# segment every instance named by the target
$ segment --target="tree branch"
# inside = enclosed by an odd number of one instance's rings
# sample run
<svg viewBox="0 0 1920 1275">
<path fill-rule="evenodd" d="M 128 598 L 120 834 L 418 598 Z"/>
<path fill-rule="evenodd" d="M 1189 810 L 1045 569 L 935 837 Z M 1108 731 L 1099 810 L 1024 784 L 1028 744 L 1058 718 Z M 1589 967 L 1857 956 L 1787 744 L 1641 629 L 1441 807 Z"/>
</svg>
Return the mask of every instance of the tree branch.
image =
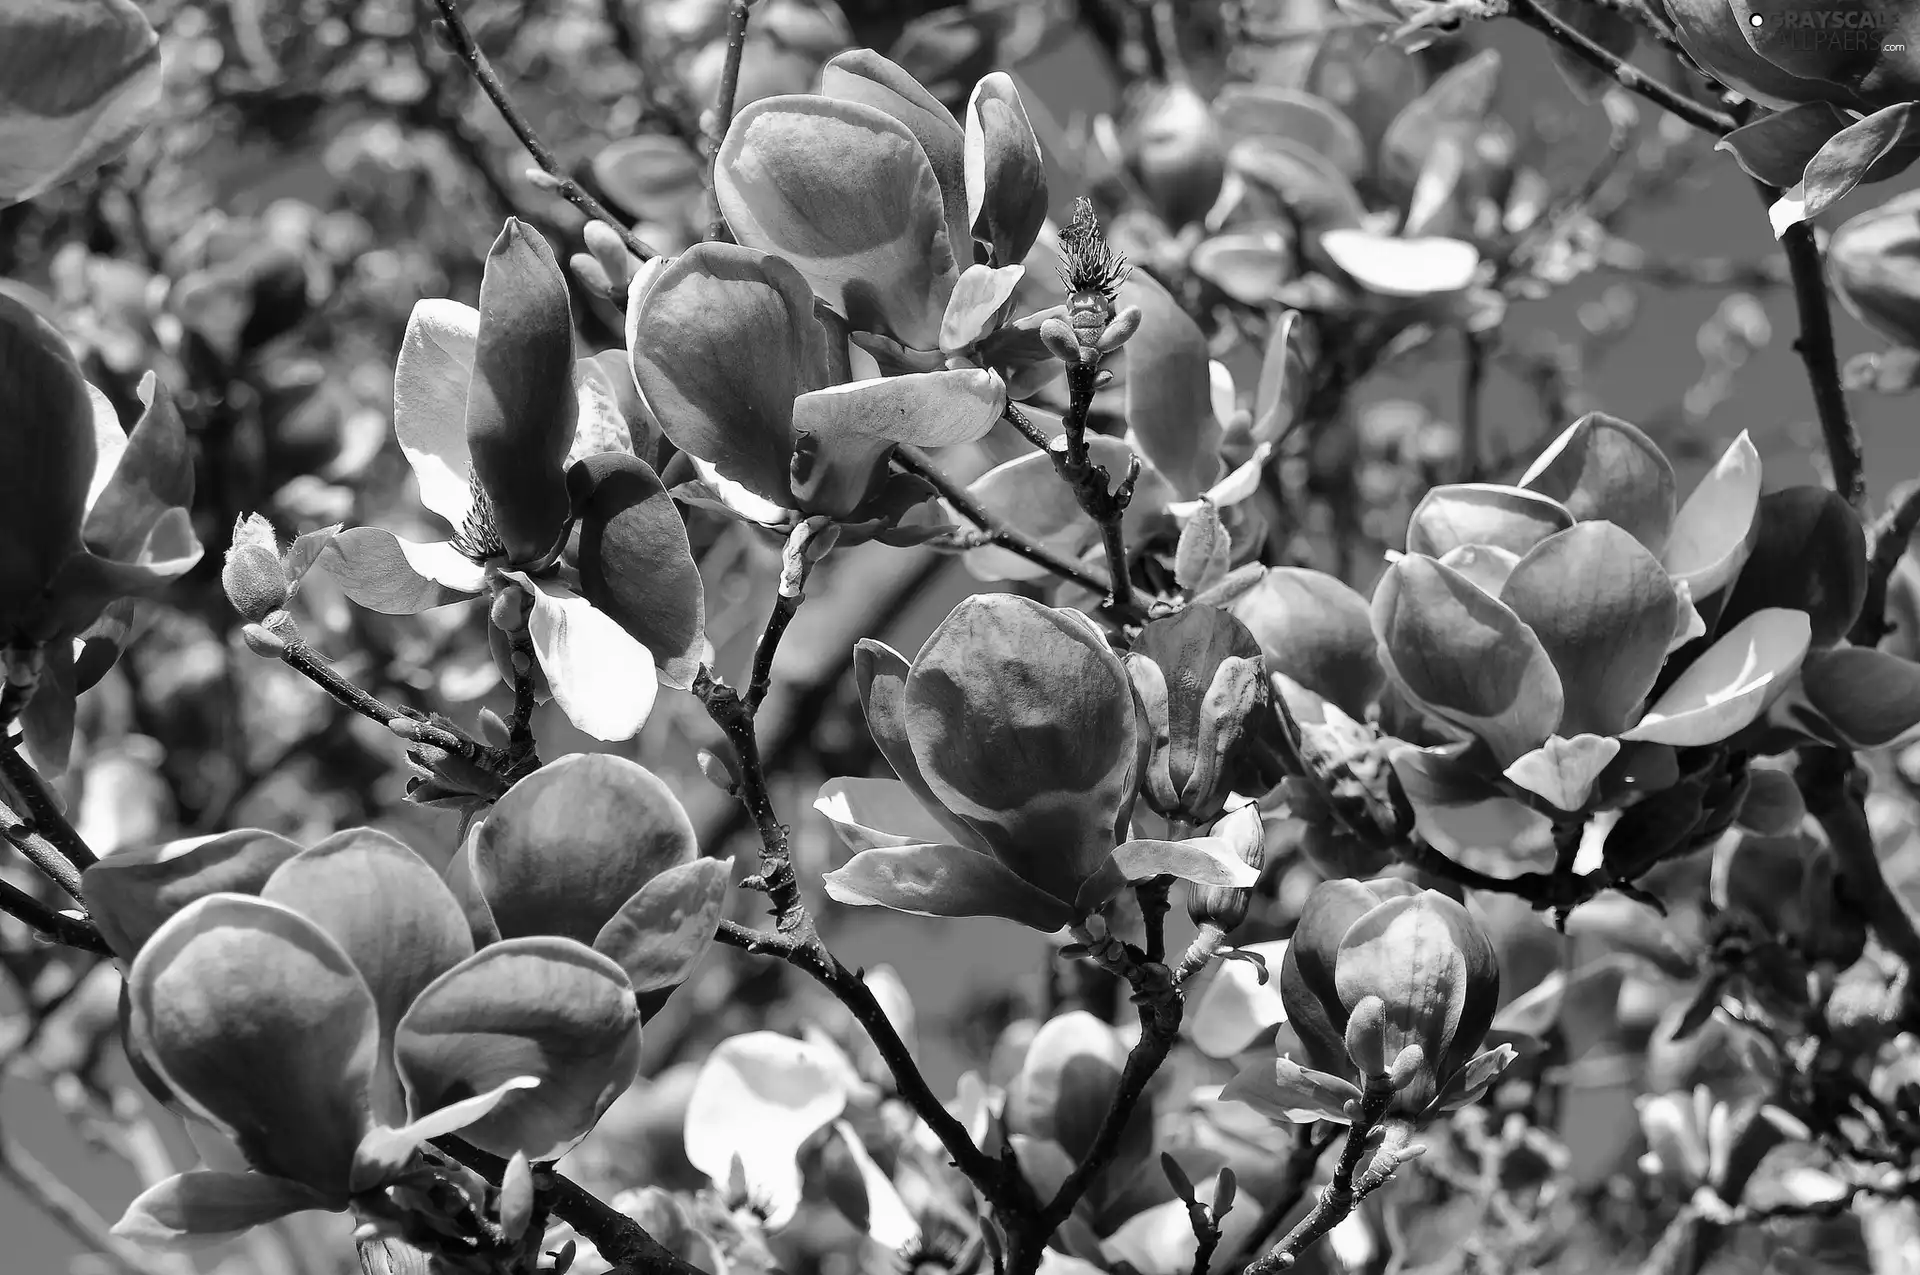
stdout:
<svg viewBox="0 0 1920 1275">
<path fill-rule="evenodd" d="M 442 19 L 445 37 L 455 53 L 466 63 L 477 82 L 519 141 L 554 184 L 554 189 L 585 215 L 618 231 L 628 252 L 644 262 L 659 254 L 612 214 L 600 201 L 571 178 L 549 147 L 538 137 L 475 41 L 454 0 L 432 0 Z"/>
<path fill-rule="evenodd" d="M 709 139 L 708 174 L 712 219 L 706 237 L 710 240 L 731 240 L 731 233 L 719 204 L 716 177 L 718 154 L 729 129 L 733 117 L 749 20 L 749 0 L 733 0 L 729 3 L 726 53 L 713 111 L 713 119 Z"/>
<path fill-rule="evenodd" d="M 1113 594 L 1112 583 L 1070 561 L 1000 521 L 949 476 L 942 471 L 918 448 L 901 446 L 894 450 L 894 461 L 903 471 L 923 478 L 963 517 L 974 524 L 987 537 L 987 542 L 1027 559 L 1055 574 L 1105 598 Z M 1119 623 L 1139 623 L 1145 620 L 1145 612 L 1131 601 L 1124 605 L 1109 600 L 1101 609 Z"/>
<path fill-rule="evenodd" d="M 1390 1123 L 1364 1172 L 1361 1168 L 1371 1133 L 1380 1123 L 1395 1093 L 1387 1084 L 1369 1085 L 1363 1096 L 1357 1119 L 1347 1132 L 1345 1144 L 1330 1184 L 1322 1190 L 1312 1210 L 1272 1251 L 1250 1264 L 1243 1275 L 1266 1275 L 1292 1268 L 1300 1254 L 1349 1216 L 1360 1201 L 1386 1183 L 1408 1155 L 1408 1127 Z"/>
<path fill-rule="evenodd" d="M 1835 349 L 1833 329 L 1822 258 L 1810 224 L 1803 221 L 1789 228 L 1782 237 L 1789 268 L 1801 330 L 1794 346 L 1805 365 L 1836 489 L 1864 517 L 1866 492 L 1863 445 L 1848 408 Z M 1761 188 L 1775 198 L 1780 193 L 1767 186 Z"/>
<path fill-rule="evenodd" d="M 1704 131 L 1720 137 L 1738 126 L 1732 116 L 1696 102 L 1616 56 L 1533 0 L 1508 0 L 1507 11 L 1510 16 L 1537 30 L 1613 78 L 1620 85 Z"/>
<path fill-rule="evenodd" d="M 10 737 L 0 742 L 0 776 L 25 805 L 24 815 L 29 826 L 46 837 L 78 873 L 98 862 L 95 854 L 73 827 L 62 810 L 60 801 L 41 774 L 18 752 L 18 739 Z"/>
<path fill-rule="evenodd" d="M 1803 748 L 1794 775 L 1809 811 L 1821 825 L 1839 861 L 1845 892 L 1884 946 L 1903 961 L 1914 975 L 1920 975 L 1920 932 L 1885 878 L 1863 804 L 1870 780 L 1865 769 L 1857 766 L 1850 751 L 1836 748 Z M 1910 996 L 1920 979 L 1909 978 Z"/>
<path fill-rule="evenodd" d="M 739 769 L 739 796 L 752 817 L 762 842 L 760 875 L 744 884 L 765 891 L 771 900 L 779 932 L 809 946 L 818 945 L 819 939 L 800 895 L 798 878 L 792 866 L 787 827 L 779 821 L 758 749 L 753 710 L 739 692 L 703 665 L 696 676 L 691 691 L 702 703 L 712 721 L 721 729 L 735 753 Z"/>
<path fill-rule="evenodd" d="M 1336 1125 L 1328 1125 L 1325 1134 L 1315 1135 L 1316 1124 L 1295 1125 L 1293 1143 L 1283 1170 L 1283 1187 L 1265 1207 L 1241 1251 L 1235 1253 L 1227 1264 L 1229 1270 L 1241 1267 L 1250 1253 L 1266 1246 L 1271 1236 L 1304 1196 L 1320 1158 L 1340 1135 L 1341 1129 Z"/>
<path fill-rule="evenodd" d="M 90 922 L 57 911 L 6 880 L 0 878 L 0 911 L 14 917 L 51 942 L 111 957 L 114 953 Z"/>
</svg>

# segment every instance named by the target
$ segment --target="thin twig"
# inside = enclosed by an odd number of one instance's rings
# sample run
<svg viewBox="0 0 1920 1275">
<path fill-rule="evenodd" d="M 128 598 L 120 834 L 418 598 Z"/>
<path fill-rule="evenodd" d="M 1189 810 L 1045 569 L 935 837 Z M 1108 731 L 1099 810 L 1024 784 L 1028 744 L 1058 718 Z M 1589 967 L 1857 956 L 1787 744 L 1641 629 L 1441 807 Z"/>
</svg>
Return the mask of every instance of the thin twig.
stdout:
<svg viewBox="0 0 1920 1275">
<path fill-rule="evenodd" d="M 494 769 L 500 769 L 500 759 L 493 756 L 493 750 L 466 736 L 419 719 L 378 699 L 346 678 L 302 639 L 295 637 L 286 638 L 278 656 L 288 667 L 306 677 L 340 704 L 413 742 L 424 744 Z"/>
<path fill-rule="evenodd" d="M 79 869 L 46 835 L 4 802 L 0 800 L 0 838 L 13 845 L 44 876 L 77 902 L 83 900 Z"/>
<path fill-rule="evenodd" d="M 1885 947 L 1904 962 L 1913 973 L 1920 974 L 1920 931 L 1884 876 L 1863 804 L 1870 780 L 1866 771 L 1855 764 L 1852 754 L 1841 748 L 1802 749 L 1795 775 L 1808 810 L 1822 826 L 1839 862 L 1843 891 Z M 1920 983 L 1918 977 L 1909 979 L 1910 990 Z"/>
<path fill-rule="evenodd" d="M 781 640 L 804 599 L 803 592 L 788 596 L 782 592 L 776 599 L 760 638 L 756 644 L 745 701 L 749 713 L 756 712 L 771 689 L 773 665 Z"/>
<path fill-rule="evenodd" d="M 150 1261 L 138 1248 L 112 1235 L 108 1224 L 81 1195 L 58 1178 L 21 1145 L 10 1139 L 0 1139 L 0 1181 L 4 1181 L 60 1226 L 85 1249 L 103 1256 L 118 1270 L 130 1275 L 159 1275 L 164 1268 L 159 1263 Z"/>
<path fill-rule="evenodd" d="M 79 835 L 63 812 L 58 798 L 44 778 L 17 749 L 18 739 L 10 737 L 0 742 L 0 776 L 21 800 L 25 808 L 23 814 L 31 827 L 44 835 L 77 871 L 83 872 L 97 861 L 97 856 Z"/>
<path fill-rule="evenodd" d="M 549 147 L 538 137 L 524 113 L 518 108 L 474 38 L 454 0 L 432 0 L 442 18 L 447 39 L 454 52 L 466 63 L 477 82 L 519 141 L 554 184 L 554 189 L 588 217 L 602 222 L 618 232 L 628 252 L 645 262 L 659 254 L 609 211 L 600 201 L 571 178 Z"/>
<path fill-rule="evenodd" d="M 730 230 L 720 207 L 716 178 L 719 153 L 731 124 L 735 108 L 741 66 L 749 23 L 749 0 L 730 0 L 725 59 L 713 109 L 712 126 L 709 137 L 708 175 L 712 217 L 706 236 L 707 240 L 731 240 Z"/>
<path fill-rule="evenodd" d="M 1848 408 L 1835 349 L 1831 314 L 1821 254 L 1810 223 L 1802 221 L 1787 229 L 1782 238 L 1792 281 L 1801 332 L 1794 346 L 1805 365 L 1836 489 L 1864 518 L 1866 492 L 1863 445 Z M 1770 187 L 1761 188 L 1773 197 L 1779 194 Z"/>
<path fill-rule="evenodd" d="M 894 450 L 894 459 L 901 469 L 924 479 L 962 516 L 979 528 L 990 543 L 1026 559 L 1104 598 L 1113 593 L 1110 582 L 1061 556 L 999 520 L 917 448 L 902 446 Z M 1135 604 L 1121 605 L 1109 602 L 1104 608 L 1116 620 L 1127 623 L 1143 622 L 1146 614 Z"/>
<path fill-rule="evenodd" d="M 1860 614 L 1848 635 L 1849 642 L 1856 646 L 1876 647 L 1893 629 L 1887 615 L 1887 594 L 1890 581 L 1920 524 L 1920 481 L 1903 485 L 1893 493 L 1887 510 L 1867 527 L 1869 558 L 1867 585 Z"/>
<path fill-rule="evenodd" d="M 1616 56 L 1534 0 L 1508 0 L 1508 15 L 1544 34 L 1613 78 L 1617 83 L 1702 130 L 1720 137 L 1738 126 L 1731 115 L 1695 102 Z"/>
<path fill-rule="evenodd" d="M 740 773 L 739 795 L 754 821 L 762 843 L 760 875 L 749 883 L 769 895 L 780 932 L 808 945 L 818 945 L 817 936 L 800 894 L 798 878 L 791 861 L 787 827 L 779 821 L 758 749 L 753 710 L 737 690 L 718 677 L 709 667 L 701 666 L 691 689 L 734 750 Z"/>
<path fill-rule="evenodd" d="M 114 955 L 95 927 L 87 921 L 61 913 L 5 880 L 0 878 L 0 911 L 14 917 L 51 942 L 103 955 Z"/>
<path fill-rule="evenodd" d="M 1381 1120 L 1395 1093 L 1388 1085 L 1369 1085 L 1363 1096 L 1357 1119 L 1348 1130 L 1345 1144 L 1329 1185 L 1322 1190 L 1313 1208 L 1272 1251 L 1250 1264 L 1243 1275 L 1268 1275 L 1292 1267 L 1300 1254 L 1343 1221 L 1360 1201 L 1386 1183 L 1401 1162 L 1407 1129 L 1390 1123 L 1365 1172 L 1361 1168 L 1370 1135 Z"/>
<path fill-rule="evenodd" d="M 583 1237 L 594 1244 L 602 1259 L 613 1265 L 612 1275 L 707 1275 L 660 1244 L 638 1222 L 605 1203 L 563 1175 L 544 1169 L 537 1172 L 536 1185 L 548 1202 L 551 1213 L 567 1222 Z M 449 1136 L 434 1140 L 434 1147 L 498 1185 L 508 1162 L 455 1137 Z"/>
<path fill-rule="evenodd" d="M 1251 1254 L 1267 1247 L 1276 1231 L 1305 1195 L 1320 1158 L 1342 1132 L 1339 1125 L 1327 1125 L 1324 1134 L 1315 1135 L 1316 1124 L 1295 1125 L 1292 1146 L 1282 1172 L 1280 1189 L 1265 1207 L 1241 1250 L 1232 1255 L 1227 1267 L 1232 1270 L 1240 1267 Z"/>
</svg>

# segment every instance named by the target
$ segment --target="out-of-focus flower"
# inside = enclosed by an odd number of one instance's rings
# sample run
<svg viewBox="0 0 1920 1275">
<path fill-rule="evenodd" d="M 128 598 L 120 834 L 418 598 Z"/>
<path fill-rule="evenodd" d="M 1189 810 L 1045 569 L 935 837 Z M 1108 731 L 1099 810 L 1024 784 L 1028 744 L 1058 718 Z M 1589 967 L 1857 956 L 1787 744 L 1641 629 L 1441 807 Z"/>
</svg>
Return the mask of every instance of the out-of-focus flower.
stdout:
<svg viewBox="0 0 1920 1275">
<path fill-rule="evenodd" d="M 1171 228 L 1177 230 L 1204 217 L 1219 197 L 1226 170 L 1224 146 L 1209 103 L 1187 82 L 1150 85 L 1140 93 L 1121 128 L 1122 147 L 1131 172 Z"/>
<path fill-rule="evenodd" d="M 1148 745 L 1125 668 L 1088 617 L 1012 595 L 970 597 L 953 610 L 911 663 L 878 642 L 861 642 L 855 665 L 869 728 L 900 781 L 836 780 L 817 803 L 856 855 L 825 879 L 830 895 L 840 902 L 935 916 L 998 915 L 1049 932 L 1098 911 L 1129 881 L 1170 874 L 1204 884 L 1251 887 L 1259 877 L 1224 840 L 1205 836 L 1178 842 L 1128 838 Z"/>
<path fill-rule="evenodd" d="M 25 0 L 0 12 L 0 208 L 35 197 L 56 185 L 81 177 L 118 156 L 148 123 L 159 104 L 162 86 L 159 37 L 133 0 Z"/>
<path fill-rule="evenodd" d="M 714 1181 L 732 1207 L 753 1209 L 771 1231 L 790 1222 L 800 1202 L 803 1182 L 799 1158 L 802 1147 L 841 1115 L 847 1104 L 850 1066 L 830 1045 L 762 1031 L 729 1038 L 710 1052 L 695 1082 L 686 1113 L 686 1151 L 691 1162 Z"/>
<path fill-rule="evenodd" d="M 1064 1172 L 1084 1159 L 1120 1085 L 1128 1047 L 1115 1028 L 1086 1011 L 1070 1011 L 1048 1020 L 1031 1039 L 1019 1070 L 1006 1089 L 1005 1130 L 1024 1171 L 1043 1199 L 1051 1196 Z M 1131 1113 L 1109 1167 L 1102 1176 L 1102 1184 L 1120 1185 L 1153 1153 L 1154 1129 L 1152 1103 L 1144 1100 Z"/>
<path fill-rule="evenodd" d="M 460 903 L 429 865 L 398 841 L 371 829 L 352 829 L 295 854 L 270 834 L 239 834 L 103 860 L 86 874 L 87 897 L 118 948 L 138 940 L 128 980 L 129 1045 L 166 1094 L 234 1139 L 249 1168 L 244 1173 L 203 1169 L 174 1176 L 140 1195 L 116 1229 L 127 1237 L 162 1248 L 226 1234 L 307 1209 L 339 1209 L 431 1170 L 416 1155 L 423 1141 L 452 1131 L 495 1153 L 549 1160 L 579 1139 L 634 1078 L 639 1050 L 638 1012 L 629 980 L 615 960 L 574 940 L 540 934 L 476 946 Z"/>
<path fill-rule="evenodd" d="M 1385 1118 L 1420 1124 L 1479 1099 L 1515 1055 L 1507 1044 L 1479 1053 L 1499 1001 L 1499 970 L 1491 943 L 1477 921 L 1455 900 L 1397 878 L 1362 882 L 1341 878 L 1315 886 L 1280 965 L 1279 982 L 1287 1019 L 1310 1067 L 1286 1057 L 1258 1064 L 1237 1076 L 1221 1094 L 1283 1119 L 1351 1121 L 1365 1094 L 1391 1090 Z"/>
<path fill-rule="evenodd" d="M 503 590 L 523 592 L 528 605 L 509 608 L 526 626 L 547 688 L 577 726 L 601 739 L 626 739 L 636 733 L 652 709 L 657 681 L 688 686 L 706 650 L 703 591 L 678 511 L 649 466 L 625 451 L 579 454 L 576 439 L 595 449 L 627 434 L 617 386 L 600 360 L 575 360 L 567 289 L 550 249 L 539 235 L 511 219 L 490 252 L 477 310 L 449 301 L 421 301 L 412 312 L 395 375 L 395 430 L 418 479 L 422 502 L 456 530 L 444 543 L 418 543 L 371 526 L 343 530 L 323 550 L 318 562 L 358 603 L 389 614 L 409 614 Z"/>
<path fill-rule="evenodd" d="M 1828 276 L 1842 302 L 1857 317 L 1902 347 L 1920 347 L 1920 193 L 1907 193 L 1848 220 L 1835 230 L 1827 246 Z"/>
</svg>

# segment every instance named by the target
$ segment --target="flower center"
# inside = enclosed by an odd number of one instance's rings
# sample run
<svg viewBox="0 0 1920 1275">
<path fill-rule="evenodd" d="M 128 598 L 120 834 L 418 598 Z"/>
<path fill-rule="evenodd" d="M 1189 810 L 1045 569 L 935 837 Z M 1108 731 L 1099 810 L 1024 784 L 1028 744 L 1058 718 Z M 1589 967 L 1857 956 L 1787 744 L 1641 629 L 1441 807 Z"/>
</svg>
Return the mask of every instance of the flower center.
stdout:
<svg viewBox="0 0 1920 1275">
<path fill-rule="evenodd" d="M 478 482 L 472 482 L 473 504 L 461 528 L 451 539 L 452 546 L 479 566 L 492 560 L 504 556 L 506 550 L 495 523 L 490 497 Z"/>
</svg>

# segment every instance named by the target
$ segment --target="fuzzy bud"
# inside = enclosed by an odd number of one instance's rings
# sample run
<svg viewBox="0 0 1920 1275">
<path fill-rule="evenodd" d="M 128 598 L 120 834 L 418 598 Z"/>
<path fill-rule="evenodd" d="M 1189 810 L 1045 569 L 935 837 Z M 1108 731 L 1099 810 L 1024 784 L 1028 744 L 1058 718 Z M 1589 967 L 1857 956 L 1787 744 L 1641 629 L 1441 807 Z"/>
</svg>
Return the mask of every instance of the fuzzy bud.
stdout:
<svg viewBox="0 0 1920 1275">
<path fill-rule="evenodd" d="M 1389 1065 L 1385 1051 L 1385 1005 L 1379 996 L 1365 996 L 1354 1008 L 1345 1030 L 1345 1043 L 1348 1055 L 1363 1077 L 1371 1082 L 1389 1074 Z"/>
<path fill-rule="evenodd" d="M 531 1168 L 524 1151 L 516 1151 L 506 1166 L 501 1183 L 498 1210 L 500 1226 L 508 1241 L 517 1241 L 526 1230 L 533 1214 L 534 1192 Z"/>
<path fill-rule="evenodd" d="M 230 603 L 244 620 L 257 624 L 287 603 L 289 590 L 274 529 L 264 517 L 256 513 L 246 515 L 237 520 L 222 571 L 222 586 Z"/>
<path fill-rule="evenodd" d="M 1189 888 L 1187 903 L 1189 916 L 1197 926 L 1213 925 L 1224 933 L 1232 931 L 1244 921 L 1251 902 L 1252 889 L 1194 885 Z M 1234 846 L 1242 861 L 1255 868 L 1263 868 L 1265 863 L 1265 828 L 1257 805 L 1250 803 L 1222 817 L 1213 829 L 1212 835 L 1227 839 Z"/>
</svg>

